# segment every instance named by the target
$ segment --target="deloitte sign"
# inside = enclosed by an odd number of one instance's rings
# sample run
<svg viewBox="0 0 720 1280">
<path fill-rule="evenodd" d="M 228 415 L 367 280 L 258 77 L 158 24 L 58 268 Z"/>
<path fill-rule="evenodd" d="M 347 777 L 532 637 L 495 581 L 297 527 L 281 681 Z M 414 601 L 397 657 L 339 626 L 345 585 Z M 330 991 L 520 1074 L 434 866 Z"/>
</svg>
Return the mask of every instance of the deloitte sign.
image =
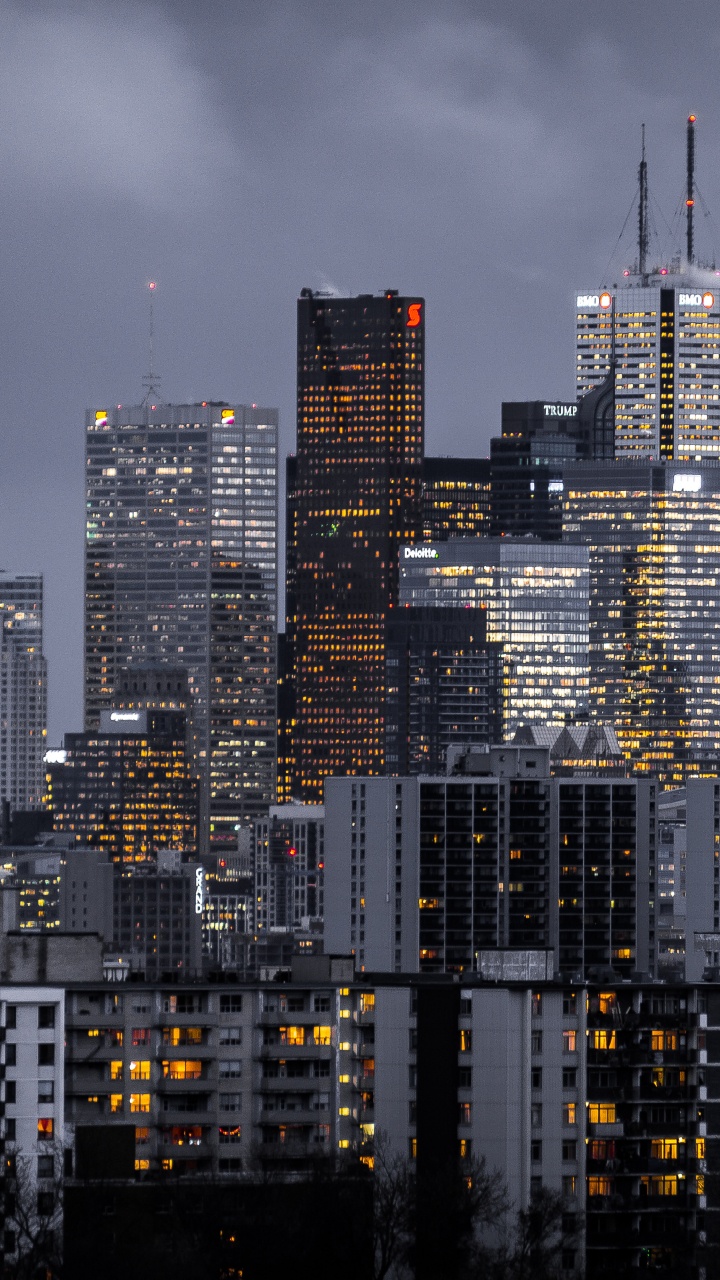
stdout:
<svg viewBox="0 0 720 1280">
<path fill-rule="evenodd" d="M 413 547 L 403 547 L 403 560 L 435 560 L 439 558 L 439 551 L 434 547 L 427 545 L 421 545 Z"/>
</svg>

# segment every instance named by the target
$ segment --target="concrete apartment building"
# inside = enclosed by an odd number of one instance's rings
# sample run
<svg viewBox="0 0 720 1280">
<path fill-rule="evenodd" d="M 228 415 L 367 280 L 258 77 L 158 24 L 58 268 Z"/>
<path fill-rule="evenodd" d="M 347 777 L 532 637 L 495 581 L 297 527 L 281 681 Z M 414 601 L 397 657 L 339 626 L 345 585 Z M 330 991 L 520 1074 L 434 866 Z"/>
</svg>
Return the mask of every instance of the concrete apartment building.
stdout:
<svg viewBox="0 0 720 1280">
<path fill-rule="evenodd" d="M 647 779 L 600 776 L 551 777 L 548 749 L 506 746 L 459 755 L 450 777 L 336 778 L 326 780 L 325 948 L 331 953 L 354 953 L 359 970 L 398 972 L 473 971 L 479 950 L 499 947 L 553 949 L 555 969 L 570 977 L 609 967 L 624 977 L 655 972 L 655 862 L 657 783 Z"/>
<path fill-rule="evenodd" d="M 134 1136 L 136 1180 L 198 1179 L 308 1174 L 322 1157 L 347 1156 L 372 1166 L 377 1140 L 416 1164 L 418 1177 L 477 1155 L 505 1182 L 515 1209 L 528 1206 L 533 1190 L 542 1186 L 560 1193 L 565 1202 L 563 1274 L 593 1277 L 645 1263 L 659 1270 L 683 1262 L 692 1277 L 708 1276 L 706 1250 L 720 1242 L 720 1196 L 710 1178 L 720 1140 L 720 995 L 715 984 L 599 983 L 577 984 L 547 980 L 548 954 L 494 951 L 481 957 L 482 972 L 468 975 L 355 975 L 350 959 L 324 957 L 298 960 L 291 978 L 255 983 L 64 982 L 61 988 L 13 981 L 0 988 L 3 1035 L 4 1147 L 37 1162 L 44 1153 L 48 1124 L 56 1134 L 62 1121 L 62 1039 L 66 1040 L 64 1112 L 68 1147 L 76 1126 L 116 1126 Z"/>
</svg>

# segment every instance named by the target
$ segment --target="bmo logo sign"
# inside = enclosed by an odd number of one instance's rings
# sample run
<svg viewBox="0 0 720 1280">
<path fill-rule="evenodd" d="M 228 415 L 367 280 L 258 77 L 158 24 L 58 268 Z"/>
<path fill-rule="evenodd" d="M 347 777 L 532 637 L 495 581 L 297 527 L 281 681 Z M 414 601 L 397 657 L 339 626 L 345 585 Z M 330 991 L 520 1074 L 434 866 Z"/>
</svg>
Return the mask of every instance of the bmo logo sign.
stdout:
<svg viewBox="0 0 720 1280">
<path fill-rule="evenodd" d="M 610 309 L 612 302 L 612 295 L 606 291 L 597 295 L 593 294 L 589 295 L 577 295 L 577 308 L 593 308 Z"/>
<path fill-rule="evenodd" d="M 708 310 L 712 309 L 715 301 L 713 293 L 709 292 L 703 293 L 680 293 L 678 300 L 680 306 L 701 306 Z"/>
</svg>

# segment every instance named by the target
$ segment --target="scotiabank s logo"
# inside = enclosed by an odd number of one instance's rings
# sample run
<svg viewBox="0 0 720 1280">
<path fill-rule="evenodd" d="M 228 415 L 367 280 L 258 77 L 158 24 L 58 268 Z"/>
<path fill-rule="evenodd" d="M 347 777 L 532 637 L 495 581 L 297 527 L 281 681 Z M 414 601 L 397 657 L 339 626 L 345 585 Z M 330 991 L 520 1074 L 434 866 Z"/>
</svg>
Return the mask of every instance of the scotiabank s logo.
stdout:
<svg viewBox="0 0 720 1280">
<path fill-rule="evenodd" d="M 422 303 L 413 303 L 408 306 L 407 313 L 406 327 L 414 328 L 419 326 L 421 322 Z"/>
</svg>

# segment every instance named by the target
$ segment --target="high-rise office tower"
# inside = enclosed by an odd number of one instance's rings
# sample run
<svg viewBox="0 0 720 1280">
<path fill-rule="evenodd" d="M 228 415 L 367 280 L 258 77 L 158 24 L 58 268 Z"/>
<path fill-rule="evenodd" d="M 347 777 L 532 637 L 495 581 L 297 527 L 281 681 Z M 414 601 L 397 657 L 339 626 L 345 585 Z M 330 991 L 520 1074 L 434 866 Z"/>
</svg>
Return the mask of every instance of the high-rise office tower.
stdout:
<svg viewBox="0 0 720 1280">
<path fill-rule="evenodd" d="M 720 616 L 717 605 L 720 588 L 720 466 L 712 462 L 697 464 L 644 463 L 627 459 L 606 465 L 590 464 L 571 466 L 565 472 L 565 539 L 586 546 L 590 561 L 590 704 L 595 715 L 615 726 L 625 756 L 639 771 L 657 774 L 669 784 L 682 782 L 687 772 L 716 773 L 720 739 Z"/>
<path fill-rule="evenodd" d="M 615 361 L 615 447 L 617 456 L 674 461 L 720 456 L 720 282 L 709 289 L 698 282 L 698 275 L 658 273 L 629 277 L 622 287 L 577 294 L 577 389 L 579 395 L 600 385 Z"/>
<path fill-rule="evenodd" d="M 452 538 L 484 536 L 489 532 L 490 504 L 490 460 L 485 458 L 424 457 L 422 471 L 422 511 L 423 539 L 431 541 L 442 541 Z"/>
<path fill-rule="evenodd" d="M 47 729 L 47 667 L 43 652 L 43 580 L 41 575 L 13 576 L 2 574 L 0 578 L 0 800 L 9 806 L 10 812 L 42 808 L 45 775 L 44 763 Z"/>
<path fill-rule="evenodd" d="M 147 405 L 90 411 L 87 418 L 87 526 L 85 652 L 87 729 L 97 728 L 101 711 L 116 704 L 122 670 L 157 661 L 187 670 L 195 761 L 201 782 L 202 846 L 233 843 L 237 827 L 264 811 L 275 796 L 277 548 L 277 412 L 273 409 L 207 403 L 192 405 Z"/>
<path fill-rule="evenodd" d="M 297 798 L 320 799 L 323 779 L 330 774 L 381 773 L 384 765 L 385 621 L 397 602 L 397 564 L 401 542 L 419 538 L 422 527 L 421 490 L 423 439 L 424 349 L 424 301 L 392 292 L 349 298 L 327 297 L 303 289 L 298 305 L 298 371 L 297 452 L 293 467 L 294 481 L 288 496 L 288 530 L 294 532 L 288 558 L 288 634 L 294 673 L 294 793 Z"/>
<path fill-rule="evenodd" d="M 503 740 L 503 688 L 504 666 L 502 645 L 486 642 L 486 610 L 475 608 L 442 609 L 405 607 L 394 610 L 386 629 L 386 660 L 387 666 L 385 744 L 386 773 L 401 775 L 444 772 L 448 748 L 455 743 L 486 744 Z"/>
<path fill-rule="evenodd" d="M 101 712 L 99 730 L 65 735 L 63 751 L 53 753 L 54 760 L 48 763 L 48 796 L 56 832 L 74 832 L 80 844 L 101 847 L 114 862 L 143 862 L 153 860 L 161 849 L 175 849 L 195 855 L 198 842 L 198 789 L 187 747 L 185 713 L 175 710 L 117 710 Z"/>
<path fill-rule="evenodd" d="M 623 272 L 622 283 L 577 293 L 577 383 L 578 395 L 598 386 L 609 372 L 613 376 L 615 388 L 615 455 L 667 461 L 698 460 L 720 456 L 720 282 L 714 264 L 700 264 L 696 255 L 694 233 L 695 179 L 695 115 L 687 120 L 686 217 L 686 244 L 665 264 L 651 259 L 648 179 L 643 128 L 642 157 L 639 168 L 637 258 Z"/>
<path fill-rule="evenodd" d="M 573 718 L 586 705 L 588 693 L 589 597 L 588 554 L 586 548 L 526 539 L 484 538 L 402 546 L 400 558 L 400 605 L 437 610 L 439 622 L 444 609 L 485 611 L 487 640 L 503 647 L 503 735 L 510 736 L 520 725 Z"/>
</svg>

